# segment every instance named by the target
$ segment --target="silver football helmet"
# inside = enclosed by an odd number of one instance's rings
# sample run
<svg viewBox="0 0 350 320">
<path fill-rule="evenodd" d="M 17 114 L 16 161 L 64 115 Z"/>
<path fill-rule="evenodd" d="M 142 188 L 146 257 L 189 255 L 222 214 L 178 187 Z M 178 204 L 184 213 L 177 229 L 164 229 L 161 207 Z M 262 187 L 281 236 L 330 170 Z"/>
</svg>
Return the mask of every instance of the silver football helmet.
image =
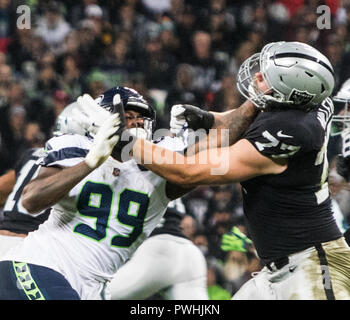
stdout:
<svg viewBox="0 0 350 320">
<path fill-rule="evenodd" d="M 72 112 L 75 108 L 79 109 L 79 106 L 77 102 L 73 102 L 64 108 L 57 118 L 55 125 L 55 130 L 54 128 L 53 135 L 55 136 L 59 136 L 65 134 L 71 134 L 88 135 L 88 131 L 86 130 L 74 120 L 74 117 L 72 116 Z"/>
<path fill-rule="evenodd" d="M 340 89 L 337 93 L 332 99 L 335 103 L 335 105 L 340 105 L 341 109 L 339 113 L 333 116 L 332 121 L 333 127 L 334 127 L 331 133 L 332 137 L 343 133 L 345 129 L 350 129 L 350 112 L 349 108 L 350 100 L 350 78 L 345 81 Z"/>
<path fill-rule="evenodd" d="M 308 110 L 310 108 L 317 105 L 330 95 L 334 87 L 334 73 L 333 68 L 329 60 L 316 49 L 306 44 L 298 42 L 286 42 L 282 41 L 265 45 L 260 53 L 256 53 L 246 60 L 241 66 L 238 72 L 237 79 L 237 86 L 242 95 L 254 103 L 260 109 L 264 109 L 267 101 L 273 101 L 279 103 L 284 106 Z M 267 88 L 264 92 L 258 87 L 255 75 L 260 71 Z"/>
</svg>

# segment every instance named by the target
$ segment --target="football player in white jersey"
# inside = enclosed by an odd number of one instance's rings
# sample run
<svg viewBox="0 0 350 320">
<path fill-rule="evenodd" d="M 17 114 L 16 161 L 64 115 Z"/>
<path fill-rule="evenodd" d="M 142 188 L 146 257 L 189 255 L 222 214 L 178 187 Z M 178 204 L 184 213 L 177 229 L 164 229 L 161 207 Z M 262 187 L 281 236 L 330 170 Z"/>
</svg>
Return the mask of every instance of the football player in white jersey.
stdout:
<svg viewBox="0 0 350 320">
<path fill-rule="evenodd" d="M 95 101 L 87 94 L 77 100 L 86 108 L 97 103 L 107 111 L 103 123 L 98 119 L 93 119 L 100 124 L 92 123 L 90 132 L 95 133 L 94 139 L 79 135 L 64 135 L 50 139 L 46 144 L 47 154 L 40 162 L 41 168 L 37 178 L 24 188 L 22 204 L 31 213 L 39 212 L 45 208 L 52 206 L 50 217 L 37 231 L 32 232 L 17 246 L 9 251 L 0 262 L 0 299 L 27 299 L 31 300 L 54 299 L 105 299 L 107 283 L 117 270 L 129 257 L 158 224 L 166 209 L 169 202 L 185 193 L 186 189 L 175 186 L 139 165 L 133 160 L 122 162 L 119 145 L 121 122 L 118 114 L 125 109 L 125 125 L 131 133 L 144 137 L 150 137 L 155 119 L 155 111 L 135 90 L 123 87 L 116 87 L 107 91 Z M 165 137 L 158 144 L 175 151 L 182 151 L 185 146 L 180 138 Z"/>
</svg>

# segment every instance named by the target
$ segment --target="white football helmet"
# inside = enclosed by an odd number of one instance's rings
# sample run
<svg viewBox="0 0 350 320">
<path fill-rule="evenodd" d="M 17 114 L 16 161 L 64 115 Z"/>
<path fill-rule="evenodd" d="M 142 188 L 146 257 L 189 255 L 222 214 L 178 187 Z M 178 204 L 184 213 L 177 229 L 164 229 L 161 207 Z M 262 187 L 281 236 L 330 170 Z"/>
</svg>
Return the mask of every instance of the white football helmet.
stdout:
<svg viewBox="0 0 350 320">
<path fill-rule="evenodd" d="M 341 109 L 341 110 L 338 114 L 333 116 L 332 120 L 332 124 L 333 124 L 336 130 L 335 132 L 334 129 L 330 135 L 335 136 L 343 133 L 345 129 L 350 129 L 350 112 L 349 108 L 350 100 L 350 78 L 345 81 L 340 89 L 337 93 L 332 99 L 334 101 L 335 105 L 340 105 Z"/>
<path fill-rule="evenodd" d="M 264 109 L 267 101 L 272 101 L 277 102 L 282 106 L 302 109 L 307 110 L 317 105 L 330 95 L 334 87 L 334 73 L 333 68 L 329 60 L 316 49 L 304 43 L 296 42 L 286 42 L 282 41 L 265 45 L 260 53 L 256 53 L 246 60 L 241 66 L 238 72 L 237 79 L 237 86 L 242 95 L 254 103 L 260 109 Z M 261 72 L 264 81 L 268 87 L 265 91 L 261 91 L 256 84 L 254 78 L 257 72 Z"/>
<path fill-rule="evenodd" d="M 57 118 L 55 125 L 55 128 L 53 134 L 55 136 L 59 136 L 65 134 L 71 134 L 88 135 L 88 131 L 81 126 L 74 118 L 71 112 L 75 109 L 79 109 L 79 106 L 77 102 L 73 102 L 64 108 Z"/>
</svg>

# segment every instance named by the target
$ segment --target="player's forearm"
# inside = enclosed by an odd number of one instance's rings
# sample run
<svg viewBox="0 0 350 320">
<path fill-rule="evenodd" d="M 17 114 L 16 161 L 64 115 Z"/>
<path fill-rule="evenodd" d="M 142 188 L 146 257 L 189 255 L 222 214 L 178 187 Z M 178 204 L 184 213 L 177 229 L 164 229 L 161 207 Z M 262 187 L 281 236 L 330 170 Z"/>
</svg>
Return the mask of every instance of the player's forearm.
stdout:
<svg viewBox="0 0 350 320">
<path fill-rule="evenodd" d="M 81 162 L 81 163 L 73 167 L 63 169 L 52 175 L 39 179 L 35 179 L 24 188 L 22 196 L 22 204 L 29 213 L 37 213 L 55 204 L 68 194 L 69 191 L 86 176 L 93 171 L 85 162 Z"/>
<path fill-rule="evenodd" d="M 153 172 L 170 182 L 189 188 L 205 184 L 213 184 L 230 182 L 230 180 L 223 176 L 216 174 L 212 174 L 212 171 L 219 170 L 220 164 L 220 160 L 216 154 L 215 158 L 205 151 L 203 151 L 193 156 L 184 156 L 180 154 L 158 146 L 142 139 L 137 139 L 133 147 L 133 156 L 135 160 Z M 228 155 L 228 148 L 222 149 L 222 153 Z M 208 161 L 208 159 L 213 159 L 213 161 Z"/>
<path fill-rule="evenodd" d="M 195 144 L 188 147 L 188 154 L 191 155 L 207 149 L 218 148 L 231 145 L 237 142 L 248 128 L 255 118 L 258 111 L 254 105 L 248 100 L 239 107 L 239 108 L 220 113 L 212 112 L 214 115 L 214 123 L 206 138 L 201 140 Z"/>
<path fill-rule="evenodd" d="M 141 139 L 136 139 L 136 140 L 131 151 L 131 154 L 136 161 L 152 171 L 158 175 L 170 181 L 176 183 L 173 178 L 180 172 L 174 168 L 173 168 L 166 173 L 167 167 L 168 167 L 167 163 L 175 163 L 175 152 L 170 151 L 160 147 L 145 140 Z M 181 154 L 179 157 L 183 157 Z"/>
<path fill-rule="evenodd" d="M 213 129 L 229 129 L 229 145 L 232 145 L 240 139 L 242 135 L 248 128 L 255 118 L 258 111 L 254 105 L 248 100 L 238 108 L 226 112 L 220 113 L 214 113 L 215 120 L 214 122 Z"/>
</svg>

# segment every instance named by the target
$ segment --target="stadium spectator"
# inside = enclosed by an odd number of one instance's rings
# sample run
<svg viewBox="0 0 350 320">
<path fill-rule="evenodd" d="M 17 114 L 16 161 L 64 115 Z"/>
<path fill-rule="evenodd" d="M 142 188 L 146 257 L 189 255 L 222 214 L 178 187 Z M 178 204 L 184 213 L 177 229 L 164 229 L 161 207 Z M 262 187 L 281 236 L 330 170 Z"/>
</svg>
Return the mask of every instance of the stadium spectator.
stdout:
<svg viewBox="0 0 350 320">
<path fill-rule="evenodd" d="M 207 281 L 209 300 L 230 300 L 231 296 L 226 288 L 227 282 L 223 270 L 222 266 L 218 263 L 216 259 L 210 258 L 208 261 L 208 272 Z"/>
<path fill-rule="evenodd" d="M 81 94 L 83 86 L 82 72 L 74 56 L 72 55 L 65 55 L 63 61 L 63 69 L 62 74 L 59 78 L 59 87 L 63 89 L 64 91 L 68 93 L 72 100 L 75 100 Z"/>
<path fill-rule="evenodd" d="M 8 46 L 11 41 L 11 39 L 13 31 L 13 15 L 12 17 L 13 12 L 11 9 L 11 1 L 9 0 L 2 0 L 4 1 L 0 1 L 0 52 L 6 52 Z"/>
<path fill-rule="evenodd" d="M 193 83 L 194 71 L 192 67 L 188 64 L 178 64 L 177 67 L 174 83 L 169 89 L 167 95 L 165 103 L 165 108 L 164 117 L 165 123 L 169 123 L 170 119 L 170 111 L 172 106 L 176 104 L 183 103 L 194 105 L 203 105 L 203 97 L 196 92 L 193 88 Z"/>
<path fill-rule="evenodd" d="M 162 44 L 159 38 L 152 38 L 148 40 L 146 46 L 145 50 L 145 54 L 142 58 L 140 55 L 138 63 L 141 71 L 145 76 L 145 81 L 147 84 L 148 88 L 166 89 L 170 87 L 172 83 L 172 75 L 175 73 L 176 59 L 174 56 L 169 54 L 163 50 Z"/>
<path fill-rule="evenodd" d="M 196 31 L 193 35 L 193 53 L 188 59 L 188 63 L 192 66 L 194 70 L 193 87 L 198 93 L 206 95 L 211 92 L 215 91 L 219 84 L 220 79 L 223 71 L 226 66 L 220 61 L 216 60 L 211 49 L 211 44 L 212 40 L 210 34 L 204 31 Z"/>
<path fill-rule="evenodd" d="M 184 235 L 189 239 L 193 241 L 193 239 L 196 233 L 197 229 L 197 224 L 195 220 L 192 216 L 188 215 L 185 215 L 181 222 L 181 228 L 183 232 Z"/>
<path fill-rule="evenodd" d="M 70 25 L 66 22 L 63 16 L 60 11 L 61 10 L 57 2 L 52 1 L 48 3 L 45 10 L 45 15 L 38 22 L 36 30 L 36 34 L 41 37 L 50 48 L 55 54 L 59 54 L 62 50 L 62 43 L 65 37 L 71 29 Z"/>
</svg>

